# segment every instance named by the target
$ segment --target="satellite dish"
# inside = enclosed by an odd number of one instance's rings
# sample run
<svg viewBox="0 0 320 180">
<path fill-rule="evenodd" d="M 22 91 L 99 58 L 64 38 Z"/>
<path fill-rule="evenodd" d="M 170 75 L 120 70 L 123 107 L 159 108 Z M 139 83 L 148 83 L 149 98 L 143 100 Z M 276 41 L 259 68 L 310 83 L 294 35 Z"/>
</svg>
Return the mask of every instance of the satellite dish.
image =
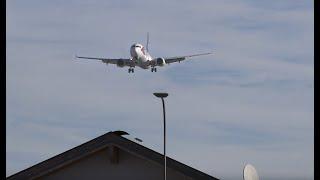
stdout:
<svg viewBox="0 0 320 180">
<path fill-rule="evenodd" d="M 259 177 L 257 172 L 255 168 L 250 164 L 246 164 L 248 165 L 245 165 L 243 172 L 243 179 L 246 180 L 259 180 Z"/>
</svg>

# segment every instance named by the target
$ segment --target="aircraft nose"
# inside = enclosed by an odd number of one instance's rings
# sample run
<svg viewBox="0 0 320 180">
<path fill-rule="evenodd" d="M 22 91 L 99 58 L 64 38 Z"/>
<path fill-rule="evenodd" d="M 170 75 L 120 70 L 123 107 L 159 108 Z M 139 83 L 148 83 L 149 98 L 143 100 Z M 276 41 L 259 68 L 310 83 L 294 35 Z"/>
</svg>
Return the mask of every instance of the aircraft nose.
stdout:
<svg viewBox="0 0 320 180">
<path fill-rule="evenodd" d="M 132 47 L 131 50 L 131 56 L 135 58 L 138 56 L 137 52 L 136 47 Z"/>
</svg>

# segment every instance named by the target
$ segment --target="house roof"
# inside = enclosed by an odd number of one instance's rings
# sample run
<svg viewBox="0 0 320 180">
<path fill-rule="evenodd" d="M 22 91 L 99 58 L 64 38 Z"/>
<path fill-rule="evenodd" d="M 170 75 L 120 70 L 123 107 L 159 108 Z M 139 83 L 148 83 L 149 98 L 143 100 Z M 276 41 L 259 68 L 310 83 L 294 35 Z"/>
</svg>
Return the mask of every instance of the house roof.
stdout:
<svg viewBox="0 0 320 180">
<path fill-rule="evenodd" d="M 150 160 L 161 165 L 164 165 L 163 159 L 163 155 L 157 152 L 136 143 L 113 132 L 109 132 L 105 134 L 87 142 L 69 150 L 53 157 L 28 168 L 8 177 L 7 180 L 27 179 L 31 179 L 38 178 L 45 175 L 49 173 L 57 170 L 69 164 L 105 148 L 112 145 L 146 160 Z M 205 180 L 217 180 L 217 178 L 211 176 L 175 160 L 167 157 L 167 167 L 175 170 L 185 175 L 194 179 Z"/>
</svg>

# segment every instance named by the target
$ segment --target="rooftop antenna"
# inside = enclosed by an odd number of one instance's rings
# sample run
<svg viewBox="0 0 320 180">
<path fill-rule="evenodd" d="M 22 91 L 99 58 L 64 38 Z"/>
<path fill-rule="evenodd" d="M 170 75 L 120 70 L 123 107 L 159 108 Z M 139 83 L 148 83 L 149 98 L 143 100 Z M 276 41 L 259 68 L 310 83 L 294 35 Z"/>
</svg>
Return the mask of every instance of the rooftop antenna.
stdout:
<svg viewBox="0 0 320 180">
<path fill-rule="evenodd" d="M 250 164 L 246 164 L 243 170 L 243 180 L 259 180 L 259 177 L 257 172 L 255 168 Z"/>
<path fill-rule="evenodd" d="M 146 47 L 148 53 L 149 51 L 148 47 L 149 43 L 149 32 L 147 32 L 147 42 Z"/>
</svg>

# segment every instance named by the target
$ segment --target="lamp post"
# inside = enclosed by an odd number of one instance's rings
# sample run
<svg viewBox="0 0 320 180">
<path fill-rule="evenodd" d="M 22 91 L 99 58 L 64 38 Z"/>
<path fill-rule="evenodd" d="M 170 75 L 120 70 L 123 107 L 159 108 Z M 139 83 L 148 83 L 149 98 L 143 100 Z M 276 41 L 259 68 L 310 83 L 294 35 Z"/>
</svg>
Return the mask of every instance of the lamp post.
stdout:
<svg viewBox="0 0 320 180">
<path fill-rule="evenodd" d="M 164 180 L 166 180 L 166 124 L 165 111 L 165 107 L 164 98 L 168 96 L 168 93 L 153 93 L 156 97 L 161 98 L 163 107 L 163 118 L 164 122 L 163 120 L 164 124 Z"/>
</svg>

